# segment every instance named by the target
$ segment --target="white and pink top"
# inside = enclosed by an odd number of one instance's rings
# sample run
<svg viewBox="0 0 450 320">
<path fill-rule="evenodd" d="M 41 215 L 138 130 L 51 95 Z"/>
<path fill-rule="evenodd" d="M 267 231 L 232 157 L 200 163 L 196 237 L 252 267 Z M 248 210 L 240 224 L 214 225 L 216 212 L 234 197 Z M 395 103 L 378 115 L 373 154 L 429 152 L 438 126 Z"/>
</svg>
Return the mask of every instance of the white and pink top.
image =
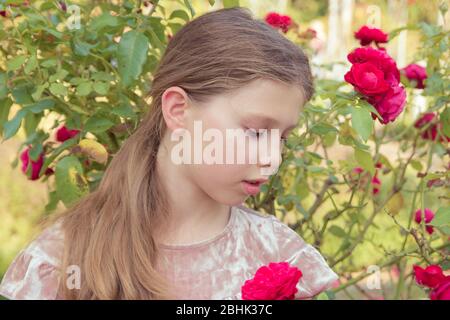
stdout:
<svg viewBox="0 0 450 320">
<path fill-rule="evenodd" d="M 231 206 L 231 214 L 227 225 L 221 233 L 210 239 L 196 243 L 183 245 L 162 245 L 161 249 L 165 264 L 160 271 L 173 281 L 179 299 L 216 299 L 220 300 L 241 299 L 241 288 L 246 279 L 252 279 L 257 269 L 272 262 L 288 262 L 302 271 L 303 275 L 297 285 L 298 290 L 294 299 L 308 299 L 331 287 L 339 278 L 328 265 L 320 253 L 312 246 L 308 244 L 294 231 L 273 215 L 266 215 L 241 205 Z M 58 268 L 63 248 L 63 235 L 57 223 L 41 233 L 29 246 L 22 250 L 10 265 L 0 285 L 0 295 L 10 299 L 61 299 L 58 295 Z"/>
</svg>

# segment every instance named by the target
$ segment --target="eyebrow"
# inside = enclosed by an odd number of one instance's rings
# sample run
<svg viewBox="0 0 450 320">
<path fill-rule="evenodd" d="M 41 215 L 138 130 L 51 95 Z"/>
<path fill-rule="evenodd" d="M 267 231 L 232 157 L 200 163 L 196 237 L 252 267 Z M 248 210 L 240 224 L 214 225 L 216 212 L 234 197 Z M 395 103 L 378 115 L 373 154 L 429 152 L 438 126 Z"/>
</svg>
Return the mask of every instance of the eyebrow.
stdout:
<svg viewBox="0 0 450 320">
<path fill-rule="evenodd" d="M 249 114 L 244 117 L 244 121 L 256 121 L 261 122 L 265 125 L 274 124 L 278 124 L 278 121 L 266 116 L 257 114 Z M 298 126 L 298 123 L 296 122 L 287 127 L 286 130 L 287 131 L 291 130 Z"/>
</svg>

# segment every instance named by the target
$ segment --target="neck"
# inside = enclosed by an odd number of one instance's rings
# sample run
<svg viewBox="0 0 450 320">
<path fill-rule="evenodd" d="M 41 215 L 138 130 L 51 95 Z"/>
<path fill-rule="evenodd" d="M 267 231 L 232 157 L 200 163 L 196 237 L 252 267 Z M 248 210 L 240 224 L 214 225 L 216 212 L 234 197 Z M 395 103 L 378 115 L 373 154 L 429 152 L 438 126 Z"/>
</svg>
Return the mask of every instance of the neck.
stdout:
<svg viewBox="0 0 450 320">
<path fill-rule="evenodd" d="M 220 233 L 229 222 L 231 206 L 222 204 L 211 198 L 190 179 L 184 174 L 183 165 L 175 165 L 170 158 L 170 148 L 164 146 L 168 144 L 162 144 L 158 151 L 157 170 L 159 176 L 163 179 L 162 183 L 165 189 L 170 208 L 168 218 L 164 228 L 158 238 L 160 243 L 167 244 L 186 244 L 198 242 L 209 239 Z"/>
</svg>

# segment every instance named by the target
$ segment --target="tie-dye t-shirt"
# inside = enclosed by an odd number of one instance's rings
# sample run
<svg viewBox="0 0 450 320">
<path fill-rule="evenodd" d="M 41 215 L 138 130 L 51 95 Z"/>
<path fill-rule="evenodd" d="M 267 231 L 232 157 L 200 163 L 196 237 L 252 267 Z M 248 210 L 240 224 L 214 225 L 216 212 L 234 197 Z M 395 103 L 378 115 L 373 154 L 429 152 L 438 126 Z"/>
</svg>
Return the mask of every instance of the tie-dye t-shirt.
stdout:
<svg viewBox="0 0 450 320">
<path fill-rule="evenodd" d="M 297 285 L 296 299 L 308 299 L 331 287 L 338 278 L 322 256 L 314 247 L 307 243 L 295 232 L 273 215 L 266 215 L 241 205 L 232 206 L 229 222 L 221 233 L 207 240 L 195 243 L 182 245 L 162 245 L 161 250 L 162 263 L 158 269 L 171 281 L 177 295 L 176 299 L 216 299 L 220 300 L 241 299 L 241 288 L 246 279 L 252 279 L 257 269 L 272 262 L 288 262 L 302 271 L 303 275 Z M 63 235 L 59 225 L 55 224 L 45 230 L 23 250 L 18 254 L 9 267 L 0 284 L 0 295 L 10 299 L 58 299 L 59 265 L 63 248 Z"/>
</svg>

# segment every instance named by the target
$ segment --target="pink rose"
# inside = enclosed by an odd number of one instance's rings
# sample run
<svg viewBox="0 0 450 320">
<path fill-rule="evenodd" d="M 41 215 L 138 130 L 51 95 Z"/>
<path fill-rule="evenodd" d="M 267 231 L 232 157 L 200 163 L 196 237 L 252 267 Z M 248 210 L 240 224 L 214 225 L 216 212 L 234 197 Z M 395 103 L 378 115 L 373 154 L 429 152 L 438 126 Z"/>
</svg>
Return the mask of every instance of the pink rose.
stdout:
<svg viewBox="0 0 450 320">
<path fill-rule="evenodd" d="M 22 167 L 21 169 L 23 173 L 27 174 L 27 171 L 31 160 L 31 175 L 29 178 L 31 180 L 37 180 L 39 177 L 39 173 L 43 165 L 44 160 L 44 156 L 42 152 L 36 161 L 34 161 L 30 159 L 29 153 L 30 149 L 30 147 L 29 147 L 23 151 L 20 156 L 20 160 L 22 161 Z"/>
<path fill-rule="evenodd" d="M 368 27 L 369 26 L 363 25 L 354 35 L 356 39 L 360 40 L 360 44 L 363 46 L 369 45 L 372 41 L 373 42 L 377 44 L 380 43 L 387 43 L 388 41 L 388 34 L 384 33 L 381 29 Z"/>
<path fill-rule="evenodd" d="M 288 262 L 283 262 L 275 263 L 273 262 L 268 264 L 270 265 L 260 267 L 256 272 L 253 279 L 246 280 L 241 289 L 242 297 L 243 300 L 289 300 L 294 299 L 295 295 L 298 290 L 296 286 L 302 276 L 302 272 L 298 268 L 290 266 Z"/>
<path fill-rule="evenodd" d="M 450 276 L 446 276 L 444 280 L 439 283 L 431 292 L 430 295 L 430 299 L 433 300 L 450 300 Z"/>
<path fill-rule="evenodd" d="M 425 208 L 425 224 L 427 224 L 433 220 L 434 216 L 434 212 L 428 208 Z M 419 225 L 422 221 L 423 216 L 421 209 L 418 209 L 415 213 L 415 223 L 416 221 Z M 426 225 L 426 231 L 430 234 L 431 234 L 435 231 L 434 230 L 433 226 L 429 225 Z"/>
<path fill-rule="evenodd" d="M 56 140 L 60 142 L 63 142 L 76 136 L 80 131 L 75 129 L 73 130 L 68 129 L 65 125 L 64 125 L 57 130 L 56 135 Z"/>
<path fill-rule="evenodd" d="M 408 66 L 403 69 L 402 70 L 402 71 L 408 79 L 410 81 L 414 81 L 416 84 L 416 88 L 422 89 L 425 87 L 424 84 L 424 80 L 427 79 L 427 75 L 426 70 L 425 68 L 417 64 L 409 64 Z"/>
</svg>

